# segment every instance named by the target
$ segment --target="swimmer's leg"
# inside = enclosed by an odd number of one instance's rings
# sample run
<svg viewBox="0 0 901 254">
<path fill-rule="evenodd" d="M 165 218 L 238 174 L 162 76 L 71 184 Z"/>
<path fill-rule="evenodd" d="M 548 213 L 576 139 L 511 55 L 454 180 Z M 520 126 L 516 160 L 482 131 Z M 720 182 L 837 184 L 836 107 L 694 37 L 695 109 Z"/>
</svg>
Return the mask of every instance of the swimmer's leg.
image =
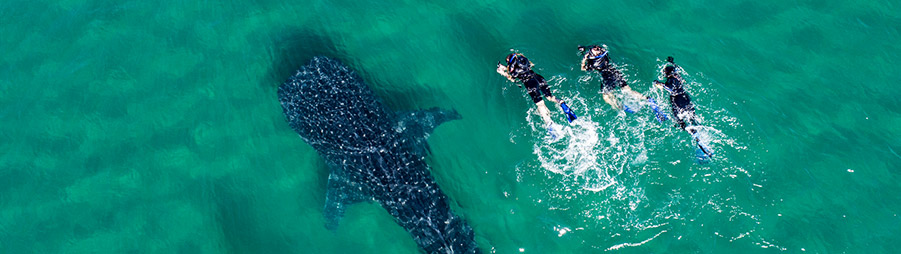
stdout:
<svg viewBox="0 0 901 254">
<path fill-rule="evenodd" d="M 560 101 L 554 96 L 552 94 L 547 83 L 544 78 L 539 75 L 538 74 L 537 79 L 539 81 L 538 90 L 543 94 L 546 99 L 556 104 L 558 104 L 562 101 Z"/>
<path fill-rule="evenodd" d="M 685 130 L 686 126 L 686 124 L 684 120 L 685 116 L 683 113 L 684 112 L 675 106 L 677 105 L 671 105 L 674 118 L 677 122 L 678 126 L 683 130 Z"/>
<path fill-rule="evenodd" d="M 546 96 L 545 98 L 548 100 L 554 103 L 559 104 L 561 101 L 554 96 L 550 95 Z"/>
<path fill-rule="evenodd" d="M 543 101 L 538 101 L 540 102 L 536 102 L 536 105 L 539 115 L 544 121 L 546 125 L 553 123 L 552 118 L 551 120 L 549 109 L 548 109 Z"/>
<path fill-rule="evenodd" d="M 683 130 L 685 130 L 687 125 L 686 124 L 681 118 L 677 117 L 676 117 L 679 127 Z"/>
<path fill-rule="evenodd" d="M 640 101 L 646 100 L 647 97 L 640 93 L 631 89 L 627 84 L 626 86 L 622 87 L 622 90 L 628 95 Z"/>
<path fill-rule="evenodd" d="M 554 123 L 550 116 L 549 110 L 543 101 L 535 102 L 539 114 L 541 118 L 542 118 L 544 122 L 548 132 L 548 136 L 552 142 L 557 140 L 562 137 L 562 133 L 560 131 L 560 127 Z"/>
<path fill-rule="evenodd" d="M 689 123 L 692 125 L 698 125 L 697 116 L 692 109 L 689 113 Z"/>
<path fill-rule="evenodd" d="M 603 97 L 604 101 L 610 105 L 616 110 L 621 110 L 623 109 L 618 100 L 612 93 L 608 92 L 607 93 L 603 93 Z"/>
</svg>

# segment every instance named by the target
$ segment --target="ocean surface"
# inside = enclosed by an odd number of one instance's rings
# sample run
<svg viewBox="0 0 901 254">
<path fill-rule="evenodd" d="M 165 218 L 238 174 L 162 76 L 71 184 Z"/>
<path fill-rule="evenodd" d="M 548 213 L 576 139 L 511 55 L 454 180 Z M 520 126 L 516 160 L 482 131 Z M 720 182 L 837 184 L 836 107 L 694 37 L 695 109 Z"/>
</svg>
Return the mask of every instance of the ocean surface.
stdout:
<svg viewBox="0 0 901 254">
<path fill-rule="evenodd" d="M 276 94 L 277 87 L 316 54 L 340 59 L 357 71 L 390 108 L 399 111 L 433 107 L 455 108 L 464 118 L 441 125 L 429 138 L 431 173 L 452 202 L 452 209 L 473 227 L 479 247 L 486 253 L 895 253 L 901 249 L 901 91 L 901 5 L 896 1 L 538 1 L 84 1 L 0 0 L 0 232 L 0 253 L 419 253 L 413 239 L 375 202 L 351 206 L 336 231 L 326 230 L 323 209 L 328 169 L 323 160 L 288 127 Z M 580 71 L 577 44 L 604 44 L 635 90 L 657 99 L 668 113 L 667 94 L 651 85 L 668 55 L 680 65 L 714 156 L 710 163 L 698 164 L 690 135 L 667 122 L 658 123 L 646 105 L 629 115 L 603 103 L 597 75 Z M 565 127 L 563 139 L 551 143 L 525 91 L 495 73 L 495 64 L 513 50 L 525 54 L 548 81 L 555 95 L 566 100 L 581 119 L 569 125 L 558 107 L 548 104 L 555 121 Z"/>
</svg>

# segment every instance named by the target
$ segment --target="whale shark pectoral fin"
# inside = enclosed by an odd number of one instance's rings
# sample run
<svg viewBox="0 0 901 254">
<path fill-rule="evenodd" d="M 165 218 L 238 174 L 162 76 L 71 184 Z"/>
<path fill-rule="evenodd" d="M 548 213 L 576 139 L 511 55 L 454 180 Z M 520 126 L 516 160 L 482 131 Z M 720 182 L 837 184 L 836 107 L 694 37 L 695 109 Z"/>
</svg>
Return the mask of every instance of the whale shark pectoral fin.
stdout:
<svg viewBox="0 0 901 254">
<path fill-rule="evenodd" d="M 333 166 L 328 179 L 327 190 L 324 211 L 326 222 L 326 228 L 330 230 L 336 230 L 340 221 L 343 216 L 347 206 L 356 203 L 369 200 L 368 196 L 366 196 L 363 190 L 363 186 L 353 181 L 344 174 L 344 170 L 338 166 Z"/>
<path fill-rule="evenodd" d="M 456 110 L 451 110 L 434 107 L 429 109 L 416 111 L 404 112 L 399 114 L 400 121 L 399 126 L 401 131 L 411 140 L 416 143 L 416 147 L 421 148 L 421 154 L 430 154 L 431 150 L 426 141 L 429 135 L 433 132 L 436 127 L 445 122 L 462 118 Z"/>
<path fill-rule="evenodd" d="M 429 134 L 439 125 L 445 122 L 453 120 L 461 119 L 460 115 L 457 111 L 452 109 L 450 110 L 434 107 L 426 110 L 422 110 L 405 112 L 400 113 L 401 127 L 403 127 L 404 131 L 414 136 L 425 136 Z"/>
</svg>

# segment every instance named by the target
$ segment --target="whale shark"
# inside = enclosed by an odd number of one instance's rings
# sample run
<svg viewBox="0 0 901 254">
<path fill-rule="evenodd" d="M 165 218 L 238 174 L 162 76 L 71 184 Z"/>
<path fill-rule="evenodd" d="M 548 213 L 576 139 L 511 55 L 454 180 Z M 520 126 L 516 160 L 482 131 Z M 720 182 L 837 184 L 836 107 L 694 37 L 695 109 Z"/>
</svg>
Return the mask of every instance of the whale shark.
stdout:
<svg viewBox="0 0 901 254">
<path fill-rule="evenodd" d="M 479 253 L 471 227 L 461 218 L 451 211 L 448 199 L 430 174 L 430 169 L 424 158 L 431 153 L 426 140 L 436 126 L 444 122 L 462 118 L 456 111 L 436 108 L 407 112 L 396 112 L 386 109 L 383 103 L 353 70 L 338 60 L 317 55 L 278 88 L 278 97 L 288 124 L 305 142 L 314 148 L 330 168 L 324 212 L 326 219 L 326 229 L 335 230 L 347 206 L 359 202 L 376 202 L 393 216 L 396 222 L 411 234 L 418 246 L 427 253 Z"/>
</svg>

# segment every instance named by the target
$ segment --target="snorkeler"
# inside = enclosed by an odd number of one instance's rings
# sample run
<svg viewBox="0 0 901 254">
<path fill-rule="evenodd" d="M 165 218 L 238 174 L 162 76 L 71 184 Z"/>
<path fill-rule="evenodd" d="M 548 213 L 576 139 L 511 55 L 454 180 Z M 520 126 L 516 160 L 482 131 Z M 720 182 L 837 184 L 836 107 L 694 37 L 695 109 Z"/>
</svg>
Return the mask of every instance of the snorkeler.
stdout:
<svg viewBox="0 0 901 254">
<path fill-rule="evenodd" d="M 615 68 L 609 59 L 608 52 L 605 48 L 595 45 L 589 46 L 578 46 L 579 51 L 584 53 L 586 49 L 590 49 L 585 53 L 581 63 L 581 70 L 586 71 L 597 70 L 602 75 L 601 89 L 604 101 L 617 110 L 624 110 L 631 113 L 635 111 L 620 104 L 616 98 L 612 93 L 616 88 L 620 88 L 628 95 L 640 100 L 645 100 L 649 98 L 631 89 L 626 82 L 621 71 Z"/>
<path fill-rule="evenodd" d="M 525 56 L 519 53 L 511 53 L 506 58 L 506 65 L 499 62 L 497 68 L 497 72 L 505 77 L 512 82 L 516 82 L 516 79 L 520 80 L 525 87 L 529 96 L 536 105 L 538 109 L 539 114 L 546 124 L 550 125 L 553 121 L 551 120 L 549 110 L 543 102 L 542 95 L 549 101 L 560 104 L 569 121 L 575 120 L 576 116 L 571 112 L 566 104 L 552 95 L 547 83 L 543 77 L 530 69 L 534 64 L 529 61 Z"/>
<path fill-rule="evenodd" d="M 666 82 L 661 82 L 655 79 L 654 84 L 667 90 L 670 94 L 670 101 L 673 114 L 681 129 L 685 130 L 687 124 L 694 125 L 697 123 L 694 107 L 689 96 L 683 87 L 683 81 L 680 75 L 678 74 L 676 66 L 673 61 L 674 60 L 671 56 L 667 58 L 668 64 L 664 67 L 663 72 Z"/>
<path fill-rule="evenodd" d="M 678 67 L 674 62 L 673 57 L 669 56 L 663 71 L 666 82 L 661 82 L 655 79 L 654 84 L 667 90 L 670 94 L 670 102 L 673 114 L 680 128 L 691 134 L 699 149 L 708 158 L 713 156 L 713 151 L 700 139 L 699 135 L 698 128 L 693 126 L 698 126 L 697 117 L 695 113 L 695 109 L 688 94 L 684 89 L 683 85 L 684 81 L 678 73 Z"/>
</svg>

